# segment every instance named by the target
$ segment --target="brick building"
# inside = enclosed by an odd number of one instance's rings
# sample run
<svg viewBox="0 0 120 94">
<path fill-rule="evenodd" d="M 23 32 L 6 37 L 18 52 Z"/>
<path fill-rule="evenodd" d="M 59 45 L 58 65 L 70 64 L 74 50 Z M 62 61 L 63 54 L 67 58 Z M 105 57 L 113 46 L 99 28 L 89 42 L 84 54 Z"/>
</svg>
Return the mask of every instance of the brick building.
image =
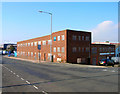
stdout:
<svg viewBox="0 0 120 94">
<path fill-rule="evenodd" d="M 99 60 L 108 58 L 109 56 L 114 57 L 115 55 L 115 45 L 107 44 L 91 44 L 91 58 L 90 56 L 91 60 L 91 64 L 94 65 L 98 65 Z"/>
<path fill-rule="evenodd" d="M 65 30 L 52 33 L 52 49 L 53 61 L 55 62 L 60 61 L 65 62 L 78 63 L 76 62 L 83 63 L 87 63 L 90 57 L 90 53 L 91 37 L 91 32 L 80 31 L 70 30 L 67 29 Z M 39 56 L 42 61 L 50 61 L 50 43 L 51 45 L 50 35 L 45 36 L 32 39 L 22 41 L 18 42 L 17 43 L 17 49 L 18 57 L 30 59 L 33 59 L 38 60 L 39 58 Z M 41 49 L 39 52 L 38 48 L 38 45 L 41 45 Z"/>
</svg>

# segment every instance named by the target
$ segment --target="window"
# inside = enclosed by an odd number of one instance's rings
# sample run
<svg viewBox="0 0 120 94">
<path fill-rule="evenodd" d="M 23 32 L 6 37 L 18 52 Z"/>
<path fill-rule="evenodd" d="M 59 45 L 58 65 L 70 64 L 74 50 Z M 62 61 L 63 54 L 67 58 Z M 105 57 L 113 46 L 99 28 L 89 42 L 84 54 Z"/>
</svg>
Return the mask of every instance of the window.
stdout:
<svg viewBox="0 0 120 94">
<path fill-rule="evenodd" d="M 76 36 L 74 34 L 72 37 L 73 40 L 76 40 Z"/>
<path fill-rule="evenodd" d="M 60 52 L 60 47 L 57 47 L 57 52 Z"/>
<path fill-rule="evenodd" d="M 27 47 L 27 42 L 26 45 Z"/>
<path fill-rule="evenodd" d="M 33 52 L 31 52 L 31 58 L 33 56 Z"/>
<path fill-rule="evenodd" d="M 53 51 L 56 52 L 56 47 L 55 48 L 54 46 Z"/>
<path fill-rule="evenodd" d="M 46 45 L 46 41 L 42 41 L 43 45 Z"/>
<path fill-rule="evenodd" d="M 72 52 L 76 52 L 76 47 L 73 47 L 72 50 Z"/>
<path fill-rule="evenodd" d="M 48 40 L 48 44 L 51 44 L 51 40 Z"/>
<path fill-rule="evenodd" d="M 81 47 L 78 48 L 79 52 L 81 51 Z"/>
<path fill-rule="evenodd" d="M 33 46 L 33 42 L 32 41 L 31 46 Z"/>
<path fill-rule="evenodd" d="M 62 35 L 62 40 L 64 40 L 64 35 Z"/>
<path fill-rule="evenodd" d="M 82 36 L 82 40 L 84 40 L 84 36 Z"/>
<path fill-rule="evenodd" d="M 78 36 L 78 39 L 81 40 L 81 36 Z"/>
<path fill-rule="evenodd" d="M 89 36 L 86 36 L 86 41 L 89 41 Z"/>
<path fill-rule="evenodd" d="M 34 42 L 34 46 L 37 46 L 37 42 Z"/>
<path fill-rule="evenodd" d="M 21 54 L 22 56 L 22 51 Z"/>
<path fill-rule="evenodd" d="M 28 46 L 30 46 L 30 43 L 28 43 Z"/>
<path fill-rule="evenodd" d="M 30 52 L 28 52 L 28 56 L 30 56 Z"/>
<path fill-rule="evenodd" d="M 84 47 L 82 47 L 82 52 L 84 52 Z"/>
<path fill-rule="evenodd" d="M 86 47 L 86 52 L 89 52 L 89 47 Z"/>
<path fill-rule="evenodd" d="M 64 52 L 64 47 L 62 47 L 62 52 Z"/>
<path fill-rule="evenodd" d="M 58 38 L 58 41 L 60 41 L 60 36 L 56 37 Z"/>
<path fill-rule="evenodd" d="M 38 41 L 38 45 L 41 45 L 41 41 Z"/>
<path fill-rule="evenodd" d="M 56 41 L 56 37 L 54 37 L 54 41 Z"/>
<path fill-rule="evenodd" d="M 95 54 L 97 53 L 97 47 L 93 47 L 92 49 L 92 53 Z"/>
</svg>

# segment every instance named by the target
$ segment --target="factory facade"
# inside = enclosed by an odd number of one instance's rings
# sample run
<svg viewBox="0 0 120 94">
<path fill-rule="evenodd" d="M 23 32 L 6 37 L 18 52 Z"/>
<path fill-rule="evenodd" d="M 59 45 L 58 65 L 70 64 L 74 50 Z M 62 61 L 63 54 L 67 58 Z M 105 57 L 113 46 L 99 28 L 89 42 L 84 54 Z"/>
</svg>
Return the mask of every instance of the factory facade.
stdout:
<svg viewBox="0 0 120 94">
<path fill-rule="evenodd" d="M 52 42 L 51 39 L 51 35 L 49 35 L 41 37 L 31 39 L 18 42 L 17 43 L 17 56 L 21 58 L 24 58 L 34 60 L 47 61 L 51 61 L 51 55 L 53 56 L 52 60 L 54 61 L 52 62 L 64 62 L 77 63 L 90 64 L 97 65 L 100 59 L 104 59 L 109 57 L 110 56 L 114 56 L 115 54 L 115 46 L 110 44 L 102 45 L 104 44 L 91 44 L 91 32 L 79 31 L 71 30 L 68 29 L 64 30 L 52 33 Z M 40 45 L 40 50 L 38 49 L 38 45 Z M 50 49 L 50 45 L 52 45 L 51 52 Z"/>
<path fill-rule="evenodd" d="M 56 61 L 65 62 L 78 63 L 76 62 L 83 63 L 87 63 L 90 57 L 90 52 L 91 36 L 91 32 L 80 31 L 70 30 L 67 29 L 65 30 L 52 33 L 52 51 L 51 50 L 53 57 L 53 62 L 58 62 Z M 43 61 L 50 61 L 50 55 L 51 57 L 50 48 L 51 42 L 50 38 L 51 36 L 49 35 L 45 36 L 32 39 L 22 41 L 18 42 L 17 43 L 17 53 L 18 57 L 37 60 L 41 59 L 39 60 Z M 38 49 L 38 45 L 41 45 L 41 50 Z"/>
</svg>

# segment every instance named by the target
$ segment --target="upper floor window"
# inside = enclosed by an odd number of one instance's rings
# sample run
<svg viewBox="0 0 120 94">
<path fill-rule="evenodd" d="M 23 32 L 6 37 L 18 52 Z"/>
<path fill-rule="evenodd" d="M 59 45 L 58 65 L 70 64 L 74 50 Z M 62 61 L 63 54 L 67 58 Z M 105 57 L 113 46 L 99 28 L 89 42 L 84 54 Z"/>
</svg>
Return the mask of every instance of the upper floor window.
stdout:
<svg viewBox="0 0 120 94">
<path fill-rule="evenodd" d="M 59 39 L 56 40 L 60 41 L 60 36 L 56 37 Z"/>
<path fill-rule="evenodd" d="M 28 46 L 30 46 L 30 43 L 28 43 Z"/>
<path fill-rule="evenodd" d="M 27 42 L 26 45 L 27 47 Z"/>
<path fill-rule="evenodd" d="M 57 52 L 60 52 L 60 47 L 57 47 Z"/>
<path fill-rule="evenodd" d="M 48 40 L 48 44 L 51 44 L 52 43 L 51 40 Z"/>
<path fill-rule="evenodd" d="M 81 40 L 81 36 L 78 36 L 78 39 Z"/>
<path fill-rule="evenodd" d="M 56 37 L 54 37 L 54 41 L 56 41 Z"/>
<path fill-rule="evenodd" d="M 62 52 L 64 52 L 64 47 L 62 47 Z"/>
<path fill-rule="evenodd" d="M 76 40 L 76 36 L 74 34 L 72 37 L 73 40 Z"/>
<path fill-rule="evenodd" d="M 37 42 L 34 42 L 34 46 L 37 46 Z"/>
<path fill-rule="evenodd" d="M 62 40 L 64 40 L 64 35 L 62 35 Z"/>
<path fill-rule="evenodd" d="M 55 48 L 54 46 L 53 51 L 56 52 L 56 47 Z"/>
<path fill-rule="evenodd" d="M 41 45 L 41 41 L 38 41 L 38 45 Z"/>
<path fill-rule="evenodd" d="M 46 45 L 46 41 L 42 41 L 42 44 L 45 45 Z"/>
<path fill-rule="evenodd" d="M 89 41 L 89 36 L 86 36 L 86 41 Z"/>
<path fill-rule="evenodd" d="M 92 47 L 92 53 L 97 53 L 97 47 Z"/>
<path fill-rule="evenodd" d="M 33 46 L 33 42 L 31 42 L 31 46 Z"/>
<path fill-rule="evenodd" d="M 84 36 L 82 36 L 82 40 L 84 40 Z"/>
<path fill-rule="evenodd" d="M 72 52 L 76 52 L 76 47 L 73 47 L 72 50 Z"/>
</svg>

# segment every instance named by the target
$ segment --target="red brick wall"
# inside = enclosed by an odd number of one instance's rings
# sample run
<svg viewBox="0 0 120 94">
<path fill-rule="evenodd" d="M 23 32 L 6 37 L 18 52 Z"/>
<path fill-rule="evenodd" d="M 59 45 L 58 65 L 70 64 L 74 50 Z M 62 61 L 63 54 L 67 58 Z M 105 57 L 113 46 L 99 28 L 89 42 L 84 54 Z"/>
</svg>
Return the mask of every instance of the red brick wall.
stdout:
<svg viewBox="0 0 120 94">
<path fill-rule="evenodd" d="M 81 32 L 75 31 L 67 30 L 67 59 L 68 57 L 67 62 L 77 63 L 77 58 L 85 59 L 85 62 L 83 63 L 88 63 L 87 59 L 89 58 L 90 52 L 91 51 L 87 52 L 86 52 L 85 48 L 86 50 L 86 47 L 90 47 L 91 41 L 91 33 L 89 32 L 85 32 L 79 31 Z M 79 42 L 78 36 L 82 36 L 84 36 L 84 40 L 82 40 L 82 37 L 81 38 L 81 39 Z M 77 49 L 77 51 L 76 52 L 72 52 L 73 47 L 76 47 Z M 76 36 L 76 40 L 73 40 L 72 37 L 74 34 Z M 89 37 L 89 41 L 86 41 L 85 39 L 87 35 Z M 78 49 L 79 51 L 78 47 L 81 47 L 81 51 L 79 53 Z M 82 47 L 84 47 L 84 52 L 82 52 Z"/>
</svg>

